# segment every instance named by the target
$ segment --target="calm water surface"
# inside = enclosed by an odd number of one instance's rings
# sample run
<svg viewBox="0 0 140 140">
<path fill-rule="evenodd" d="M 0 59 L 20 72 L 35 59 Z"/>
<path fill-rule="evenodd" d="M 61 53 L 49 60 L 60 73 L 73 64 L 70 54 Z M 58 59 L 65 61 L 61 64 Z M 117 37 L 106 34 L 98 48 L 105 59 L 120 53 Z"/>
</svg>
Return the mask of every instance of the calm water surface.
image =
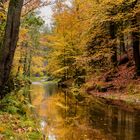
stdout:
<svg viewBox="0 0 140 140">
<path fill-rule="evenodd" d="M 35 111 L 38 116 L 42 118 L 40 124 L 42 128 L 42 132 L 43 132 L 47 140 L 140 140 L 140 114 L 136 112 L 131 113 L 123 110 L 115 106 L 107 105 L 102 101 L 89 97 L 84 97 L 79 94 L 74 94 L 66 92 L 58 92 L 57 84 L 52 82 L 48 82 L 47 84 L 43 84 L 39 82 L 34 82 L 31 86 L 31 98 L 32 104 L 36 107 Z"/>
</svg>

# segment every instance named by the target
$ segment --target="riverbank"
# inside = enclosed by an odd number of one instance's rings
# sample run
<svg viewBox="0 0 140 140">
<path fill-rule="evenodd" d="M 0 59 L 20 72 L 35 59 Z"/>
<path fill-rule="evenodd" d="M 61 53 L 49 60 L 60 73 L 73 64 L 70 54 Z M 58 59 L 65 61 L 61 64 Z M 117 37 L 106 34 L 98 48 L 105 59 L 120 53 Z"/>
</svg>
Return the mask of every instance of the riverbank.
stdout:
<svg viewBox="0 0 140 140">
<path fill-rule="evenodd" d="M 25 116 L 27 117 L 17 114 L 11 114 L 7 112 L 0 112 L 0 125 L 1 123 L 0 130 L 0 140 L 19 140 L 19 139 L 21 140 L 32 139 L 36 140 L 40 139 L 41 135 L 39 128 L 37 128 L 37 125 L 35 121 L 29 117 Z"/>
<path fill-rule="evenodd" d="M 85 92 L 86 92 L 90 95 L 94 96 L 94 97 L 102 99 L 106 104 L 110 105 L 114 105 L 118 106 L 123 109 L 127 111 L 132 111 L 130 112 L 136 111 L 140 111 L 140 91 L 139 93 L 140 89 L 139 84 L 134 85 L 136 84 L 129 83 L 131 84 L 126 87 L 128 88 L 124 88 L 126 89 L 121 91 L 119 90 L 114 90 L 104 91 L 100 92 L 94 89 L 92 89 L 92 87 L 86 89 Z"/>
<path fill-rule="evenodd" d="M 39 120 L 37 120 L 31 111 L 33 108 L 33 107 L 30 103 L 30 99 L 28 90 L 25 88 L 17 92 L 15 91 L 8 94 L 0 101 L 0 140 L 17 140 L 22 139 L 20 140 L 32 139 L 37 140 L 41 139 L 42 136 L 41 131 L 39 127 Z"/>
<path fill-rule="evenodd" d="M 133 112 L 134 111 L 140 111 L 140 94 L 134 95 L 125 94 L 119 93 L 112 93 L 114 94 L 108 93 L 106 94 L 102 93 L 104 94 L 100 93 L 91 93 L 91 95 L 93 95 L 95 97 L 102 99 L 106 104 L 110 105 L 114 105 L 118 106 L 123 109 L 127 111 Z"/>
<path fill-rule="evenodd" d="M 131 58 L 131 60 L 122 64 L 118 65 L 118 67 L 114 69 L 111 69 L 105 72 L 101 72 L 98 74 L 96 74 L 96 73 L 89 77 L 86 84 L 84 88 L 86 93 L 93 95 L 93 96 L 101 98 L 107 102 L 107 104 L 111 104 L 119 106 L 127 110 L 132 110 L 130 111 L 136 110 L 140 110 L 140 76 L 137 76 L 135 73 L 135 68 L 133 60 Z"/>
</svg>

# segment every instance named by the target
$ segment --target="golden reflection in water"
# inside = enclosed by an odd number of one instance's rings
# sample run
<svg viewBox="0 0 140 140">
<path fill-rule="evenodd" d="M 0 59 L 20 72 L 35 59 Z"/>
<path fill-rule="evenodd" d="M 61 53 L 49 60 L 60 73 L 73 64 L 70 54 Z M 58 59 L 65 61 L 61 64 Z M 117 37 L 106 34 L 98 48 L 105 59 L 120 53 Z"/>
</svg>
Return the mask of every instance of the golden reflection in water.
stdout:
<svg viewBox="0 0 140 140">
<path fill-rule="evenodd" d="M 31 90 L 31 96 L 32 104 L 37 107 L 38 106 L 40 105 L 43 99 L 44 92 L 45 92 L 43 88 L 41 87 L 44 85 L 32 85 Z"/>
<path fill-rule="evenodd" d="M 79 104 L 72 96 L 70 97 L 65 98 L 64 93 L 53 94 L 52 96 L 46 96 L 42 85 L 38 86 L 34 85 L 32 87 L 32 102 L 35 107 L 38 114 L 42 119 L 41 126 L 42 124 L 42 130 L 45 135 L 46 135 L 47 139 L 48 140 L 113 140 L 111 137 L 111 139 L 107 137 L 104 133 L 99 130 L 95 129 L 93 129 L 90 123 L 90 119 L 88 117 L 88 108 L 84 106 Z"/>
</svg>

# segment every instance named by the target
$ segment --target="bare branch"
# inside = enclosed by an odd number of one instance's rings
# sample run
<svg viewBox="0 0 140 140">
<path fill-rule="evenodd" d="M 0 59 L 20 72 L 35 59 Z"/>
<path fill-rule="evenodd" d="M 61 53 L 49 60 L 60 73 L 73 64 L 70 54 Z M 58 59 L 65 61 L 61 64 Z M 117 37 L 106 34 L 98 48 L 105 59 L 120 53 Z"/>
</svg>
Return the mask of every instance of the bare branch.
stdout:
<svg viewBox="0 0 140 140">
<path fill-rule="evenodd" d="M 31 12 L 32 11 L 38 8 L 52 4 L 51 0 L 42 0 L 44 1 L 40 0 L 26 0 L 24 3 L 22 12 L 22 16 L 24 16 Z"/>
</svg>

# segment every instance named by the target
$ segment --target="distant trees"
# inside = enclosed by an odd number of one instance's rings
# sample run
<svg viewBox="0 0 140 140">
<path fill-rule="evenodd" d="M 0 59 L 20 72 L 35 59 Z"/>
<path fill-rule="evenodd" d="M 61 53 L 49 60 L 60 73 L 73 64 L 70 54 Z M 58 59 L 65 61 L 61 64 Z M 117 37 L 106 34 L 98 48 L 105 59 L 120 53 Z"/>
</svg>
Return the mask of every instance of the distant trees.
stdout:
<svg viewBox="0 0 140 140">
<path fill-rule="evenodd" d="M 44 23 L 43 19 L 35 14 L 36 13 L 31 13 L 29 14 L 23 18 L 22 23 L 21 29 L 20 31 L 20 35 L 19 46 L 17 52 L 23 53 L 22 54 L 20 57 L 18 65 L 19 68 L 20 66 L 20 72 L 18 67 L 18 69 L 17 72 L 18 76 L 19 74 L 22 75 L 22 74 L 26 77 L 30 77 L 31 75 L 31 69 L 33 65 L 32 63 L 33 61 L 33 56 L 39 58 L 39 51 L 41 51 L 40 42 L 41 35 L 40 30 L 42 26 Z M 37 64 L 41 61 L 37 62 L 35 63 Z"/>
</svg>

